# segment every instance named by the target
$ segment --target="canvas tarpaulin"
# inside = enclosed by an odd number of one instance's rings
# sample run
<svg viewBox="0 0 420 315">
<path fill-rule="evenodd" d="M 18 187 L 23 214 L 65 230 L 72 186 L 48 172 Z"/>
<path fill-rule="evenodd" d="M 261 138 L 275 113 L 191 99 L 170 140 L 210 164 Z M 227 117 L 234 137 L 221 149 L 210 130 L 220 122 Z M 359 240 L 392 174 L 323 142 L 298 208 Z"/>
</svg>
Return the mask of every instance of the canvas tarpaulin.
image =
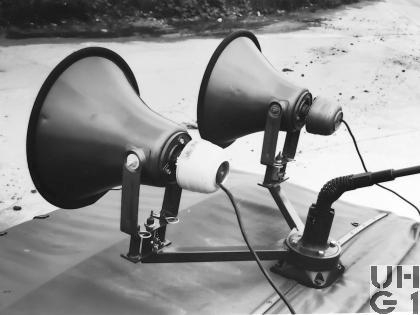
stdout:
<svg viewBox="0 0 420 315">
<path fill-rule="evenodd" d="M 273 313 L 288 312 L 283 303 L 279 301 L 254 261 L 238 262 L 134 264 L 119 257 L 128 250 L 129 237 L 119 231 L 120 191 L 111 191 L 92 206 L 75 210 L 56 210 L 45 220 L 33 220 L 11 228 L 6 236 L 0 237 L 0 314 L 182 314 L 191 313 L 210 314 L 268 312 Z M 274 281 L 287 295 L 295 309 L 300 313 L 351 312 L 368 311 L 367 304 L 369 297 L 369 266 L 376 264 L 392 264 L 404 263 L 404 258 L 412 264 L 420 262 L 420 250 L 416 243 L 419 225 L 411 220 L 390 214 L 358 235 L 343 247 L 342 263 L 346 266 L 346 273 L 330 287 L 318 290 L 305 287 L 279 275 L 270 273 Z M 179 223 L 168 227 L 167 236 L 176 246 L 207 246 L 244 245 L 231 204 L 221 190 L 211 195 L 183 192 Z M 280 239 L 284 238 L 290 230 L 267 190 L 257 185 L 262 176 L 242 173 L 232 173 L 228 184 L 239 203 L 245 226 L 252 244 L 276 247 Z M 336 239 L 354 229 L 353 223 L 362 223 L 380 213 L 376 210 L 337 201 L 334 205 L 336 213 L 331 234 Z M 316 193 L 295 185 L 283 183 L 282 188 L 304 222 L 310 204 L 316 200 Z M 160 210 L 164 189 L 142 186 L 140 192 L 140 215 L 143 220 L 153 210 Z M 264 261 L 264 266 L 269 269 L 276 261 Z"/>
</svg>

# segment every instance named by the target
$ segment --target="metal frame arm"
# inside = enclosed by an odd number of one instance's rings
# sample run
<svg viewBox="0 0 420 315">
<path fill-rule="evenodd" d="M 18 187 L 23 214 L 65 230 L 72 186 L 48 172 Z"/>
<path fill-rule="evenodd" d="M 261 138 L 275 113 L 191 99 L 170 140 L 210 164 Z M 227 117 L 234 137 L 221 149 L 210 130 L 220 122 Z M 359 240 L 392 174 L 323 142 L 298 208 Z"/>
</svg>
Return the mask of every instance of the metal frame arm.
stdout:
<svg viewBox="0 0 420 315">
<path fill-rule="evenodd" d="M 281 188 L 278 184 L 278 186 L 274 186 L 268 187 L 268 189 L 274 200 L 279 209 L 283 215 L 287 223 L 291 229 L 296 229 L 299 231 L 303 231 L 304 225 L 293 206 L 281 190 Z"/>
<path fill-rule="evenodd" d="M 164 219 L 168 217 L 176 218 L 178 215 L 180 202 L 181 200 L 182 190 L 177 183 L 173 183 L 166 186 L 160 216 L 159 224 L 160 226 L 157 232 L 159 239 L 165 242 L 167 221 Z"/>
<path fill-rule="evenodd" d="M 138 216 L 139 192 L 141 180 L 142 162 L 143 152 L 140 150 L 134 150 L 127 152 L 127 156 L 133 154 L 137 157 L 138 161 L 137 167 L 129 166 L 125 160 L 123 164 L 122 177 L 121 210 L 120 223 L 120 229 L 121 231 L 130 235 L 130 244 L 128 253 L 122 257 L 132 260 L 138 260 L 140 256 L 141 237 L 140 236 L 140 228 L 138 224 Z"/>
<path fill-rule="evenodd" d="M 297 147 L 300 135 L 300 130 L 299 130 L 291 132 L 287 132 L 285 140 L 283 147 L 283 151 L 282 154 L 279 154 L 281 159 L 282 158 L 287 162 L 294 159 L 297 149 Z"/>
<path fill-rule="evenodd" d="M 193 247 L 167 248 L 155 254 L 142 258 L 142 263 L 171 263 L 194 262 L 211 262 L 234 261 L 253 261 L 254 257 L 246 246 L 223 246 L 221 247 Z M 257 249 L 255 250 L 260 260 L 278 260 L 283 259 L 287 251 L 285 248 L 279 249 Z"/>
<path fill-rule="evenodd" d="M 276 102 L 270 103 L 270 106 L 267 115 L 264 134 L 262 149 L 261 158 L 260 160 L 261 164 L 269 166 L 273 164 L 275 158 L 278 136 L 280 130 L 282 111 L 281 105 Z"/>
<path fill-rule="evenodd" d="M 268 189 L 280 211 L 281 211 L 291 229 L 303 230 L 304 226 L 302 221 L 289 201 L 281 191 L 280 184 L 284 179 L 287 163 L 294 158 L 296 151 L 300 134 L 300 130 L 292 132 L 288 132 L 283 147 L 283 153 L 279 152 L 275 157 L 277 145 L 278 134 L 281 129 L 282 108 L 280 103 L 272 102 L 268 110 L 261 156 L 261 164 L 266 165 L 266 172 L 262 186 Z"/>
</svg>

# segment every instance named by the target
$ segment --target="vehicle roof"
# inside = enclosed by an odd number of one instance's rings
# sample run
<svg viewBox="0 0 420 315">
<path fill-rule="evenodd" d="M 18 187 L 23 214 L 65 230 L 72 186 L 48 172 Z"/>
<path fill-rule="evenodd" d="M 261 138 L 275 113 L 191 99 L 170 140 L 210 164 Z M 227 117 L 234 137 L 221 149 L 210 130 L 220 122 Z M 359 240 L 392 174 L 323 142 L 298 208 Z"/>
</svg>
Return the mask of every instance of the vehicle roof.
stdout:
<svg viewBox="0 0 420 315">
<path fill-rule="evenodd" d="M 129 237 L 119 231 L 119 219 L 120 191 L 111 191 L 94 205 L 75 210 L 57 210 L 44 220 L 33 220 L 11 228 L 6 236 L 0 237 L 0 314 L 78 314 L 175 314 L 196 313 L 205 314 L 269 312 L 288 312 L 278 299 L 254 262 L 133 264 L 121 258 L 119 254 L 127 252 Z M 337 312 L 356 312 L 366 306 L 369 296 L 369 266 L 373 264 L 398 264 L 409 254 L 419 261 L 419 250 L 414 254 L 410 252 L 418 237 L 418 224 L 408 219 L 390 214 L 350 241 L 343 249 L 342 262 L 346 268 L 345 275 L 330 287 L 318 290 L 308 288 L 275 274 L 271 273 L 273 280 L 287 295 L 294 308 L 300 313 Z M 226 196 L 220 191 L 211 195 L 183 192 L 180 216 L 180 223 L 168 227 L 167 236 L 176 246 L 203 246 L 244 245 L 233 210 Z M 289 228 L 268 192 L 257 184 L 262 176 L 243 173 L 232 173 L 228 184 L 239 203 L 245 226 L 253 245 L 278 246 L 278 242 L 290 232 Z M 362 223 L 378 214 L 378 210 L 371 209 L 338 201 L 334 206 L 336 213 L 331 236 L 338 238 L 354 228 L 352 222 Z M 292 184 L 284 183 L 282 188 L 304 221 L 309 205 L 316 200 L 316 193 Z M 159 210 L 164 190 L 154 187 L 142 186 L 140 191 L 141 217 L 148 215 L 152 209 Z M 276 261 L 265 261 L 264 266 L 269 269 Z"/>
</svg>

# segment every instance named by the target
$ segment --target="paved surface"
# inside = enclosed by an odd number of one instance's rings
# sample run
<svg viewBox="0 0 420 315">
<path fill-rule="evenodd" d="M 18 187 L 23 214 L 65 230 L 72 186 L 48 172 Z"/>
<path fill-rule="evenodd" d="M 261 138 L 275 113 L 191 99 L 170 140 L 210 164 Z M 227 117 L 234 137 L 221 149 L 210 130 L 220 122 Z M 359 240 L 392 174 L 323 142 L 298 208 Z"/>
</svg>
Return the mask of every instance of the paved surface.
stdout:
<svg viewBox="0 0 420 315">
<path fill-rule="evenodd" d="M 368 2 L 322 13 L 327 19 L 319 26 L 292 32 L 280 32 L 282 25 L 273 25 L 257 32 L 264 54 L 277 69 L 289 68 L 295 71 L 284 73 L 289 79 L 310 89 L 313 94 L 327 96 L 343 106 L 346 120 L 351 124 L 369 168 L 373 170 L 411 166 L 419 163 L 420 149 L 419 101 L 420 63 L 420 5 L 414 0 L 388 0 L 379 2 Z M 37 193 L 30 193 L 34 188 L 27 170 L 25 150 L 26 128 L 33 102 L 41 85 L 52 68 L 69 53 L 86 46 L 103 46 L 114 50 L 126 59 L 136 75 L 142 96 L 155 110 L 180 123 L 195 121 L 195 109 L 200 82 L 209 58 L 221 39 L 201 39 L 144 41 L 132 38 L 101 41 L 69 40 L 29 41 L 0 41 L 0 230 L 27 220 L 38 214 L 53 210 Z M 288 175 L 293 182 L 317 191 L 331 177 L 363 171 L 344 126 L 334 135 L 329 137 L 315 136 L 303 133 L 296 162 L 290 165 Z M 389 193 L 375 187 L 344 194 L 343 199 L 368 206 L 396 211 L 398 214 L 418 218 L 414 210 Z M 259 161 L 262 134 L 255 134 L 239 140 L 229 148 L 236 168 L 263 173 Z M 420 176 L 412 176 L 388 184 L 419 205 L 420 197 L 417 189 Z M 14 205 L 22 206 L 22 211 L 12 211 Z"/>
</svg>

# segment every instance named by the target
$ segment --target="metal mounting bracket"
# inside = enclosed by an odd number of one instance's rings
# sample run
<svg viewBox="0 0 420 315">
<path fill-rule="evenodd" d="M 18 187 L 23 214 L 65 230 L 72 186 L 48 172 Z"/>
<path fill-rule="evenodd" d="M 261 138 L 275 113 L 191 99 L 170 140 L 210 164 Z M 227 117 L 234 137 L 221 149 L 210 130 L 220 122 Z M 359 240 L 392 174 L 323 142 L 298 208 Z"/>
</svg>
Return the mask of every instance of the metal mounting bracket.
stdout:
<svg viewBox="0 0 420 315">
<path fill-rule="evenodd" d="M 283 148 L 283 153 L 279 152 L 275 157 L 278 137 L 278 134 L 281 128 L 282 108 L 282 102 L 271 102 L 267 115 L 260 163 L 267 166 L 263 183 L 259 185 L 268 189 L 282 214 L 291 229 L 303 230 L 304 224 L 290 202 L 281 191 L 280 183 L 286 180 L 285 174 L 287 163 L 293 159 L 295 155 L 299 138 L 300 131 L 290 132 L 287 133 Z"/>
</svg>

